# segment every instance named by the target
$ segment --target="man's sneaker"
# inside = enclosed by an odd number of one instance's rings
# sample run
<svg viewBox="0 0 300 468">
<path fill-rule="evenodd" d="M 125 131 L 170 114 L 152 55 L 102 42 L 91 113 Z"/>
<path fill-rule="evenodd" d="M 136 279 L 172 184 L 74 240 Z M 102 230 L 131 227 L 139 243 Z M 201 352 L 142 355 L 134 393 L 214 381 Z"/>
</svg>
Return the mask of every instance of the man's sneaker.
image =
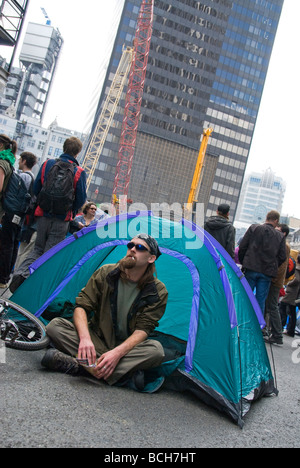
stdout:
<svg viewBox="0 0 300 468">
<path fill-rule="evenodd" d="M 265 339 L 266 342 L 270 344 L 272 344 L 283 345 L 283 339 L 279 337 L 276 337 L 272 335 L 270 337 L 266 338 Z"/>
<path fill-rule="evenodd" d="M 8 287 L 8 283 L 0 283 L 0 289 L 6 289 Z"/>
<path fill-rule="evenodd" d="M 132 373 L 126 374 L 120 379 L 115 383 L 115 386 L 121 387 L 125 386 L 137 391 L 142 391 L 144 388 L 145 384 L 144 375 L 144 371 L 142 370 L 137 370 Z"/>
<path fill-rule="evenodd" d="M 129 375 L 131 376 L 126 375 L 117 382 L 114 386 L 125 386 L 130 388 L 136 391 L 146 393 L 153 393 L 159 390 L 162 386 L 166 378 L 159 376 L 161 377 L 154 377 L 146 378 L 145 372 L 142 370 L 137 370 Z"/>
<path fill-rule="evenodd" d="M 132 376 L 131 378 L 134 386 L 138 391 L 142 391 L 144 388 L 145 384 L 144 375 L 144 371 L 142 370 L 136 370 Z"/>
<path fill-rule="evenodd" d="M 159 377 L 153 381 L 146 383 L 144 388 L 142 391 L 145 393 L 154 393 L 158 391 L 161 388 L 165 381 L 165 377 L 161 376 Z"/>
<path fill-rule="evenodd" d="M 42 366 L 48 369 L 73 375 L 81 375 L 81 366 L 77 363 L 76 359 L 61 352 L 55 349 L 48 349 L 41 362 Z"/>
</svg>

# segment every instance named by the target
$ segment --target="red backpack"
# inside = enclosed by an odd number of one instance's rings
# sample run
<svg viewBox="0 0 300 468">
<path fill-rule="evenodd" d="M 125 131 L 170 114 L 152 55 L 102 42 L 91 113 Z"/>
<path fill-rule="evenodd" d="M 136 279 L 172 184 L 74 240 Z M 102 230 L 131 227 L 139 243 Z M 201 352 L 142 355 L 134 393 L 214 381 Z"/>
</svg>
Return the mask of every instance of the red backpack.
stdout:
<svg viewBox="0 0 300 468">
<path fill-rule="evenodd" d="M 290 281 L 292 280 L 294 275 L 295 275 L 296 266 L 296 262 L 292 256 L 289 256 L 286 273 L 286 278 L 285 276 L 286 281 Z"/>
</svg>

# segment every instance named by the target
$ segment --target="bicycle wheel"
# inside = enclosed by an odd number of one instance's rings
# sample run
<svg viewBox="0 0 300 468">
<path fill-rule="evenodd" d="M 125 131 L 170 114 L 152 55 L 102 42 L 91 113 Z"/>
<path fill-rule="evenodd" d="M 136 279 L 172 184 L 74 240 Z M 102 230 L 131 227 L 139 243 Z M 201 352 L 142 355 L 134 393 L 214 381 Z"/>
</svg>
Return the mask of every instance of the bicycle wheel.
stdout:
<svg viewBox="0 0 300 468">
<path fill-rule="evenodd" d="M 23 350 L 38 350 L 44 348 L 50 343 L 43 323 L 36 317 L 28 311 L 20 306 L 6 299 L 0 299 L 0 337 L 5 343 L 7 347 Z"/>
</svg>

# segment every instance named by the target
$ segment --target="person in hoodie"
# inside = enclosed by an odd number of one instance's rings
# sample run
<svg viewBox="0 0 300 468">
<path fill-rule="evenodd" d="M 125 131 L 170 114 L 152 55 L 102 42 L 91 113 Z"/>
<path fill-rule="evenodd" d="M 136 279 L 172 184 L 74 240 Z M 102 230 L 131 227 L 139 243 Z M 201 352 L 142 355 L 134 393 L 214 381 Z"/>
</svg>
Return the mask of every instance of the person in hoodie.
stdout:
<svg viewBox="0 0 300 468">
<path fill-rule="evenodd" d="M 224 248 L 232 258 L 234 258 L 235 252 L 235 228 L 229 220 L 229 216 L 230 206 L 227 204 L 220 204 L 217 210 L 217 214 L 208 218 L 204 225 L 204 229 L 218 241 Z"/>
</svg>

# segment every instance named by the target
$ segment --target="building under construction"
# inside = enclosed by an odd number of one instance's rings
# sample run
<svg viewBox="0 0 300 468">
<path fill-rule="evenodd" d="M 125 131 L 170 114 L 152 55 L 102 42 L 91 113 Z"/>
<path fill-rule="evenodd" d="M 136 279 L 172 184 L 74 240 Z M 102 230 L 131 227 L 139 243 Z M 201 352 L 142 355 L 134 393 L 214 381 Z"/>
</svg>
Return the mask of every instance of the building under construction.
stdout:
<svg viewBox="0 0 300 468">
<path fill-rule="evenodd" d="M 204 128 L 212 127 L 213 131 L 208 142 L 197 201 L 204 203 L 206 216 L 213 214 L 219 202 L 227 202 L 231 207 L 231 216 L 235 213 L 246 166 L 272 49 L 284 0 L 259 0 L 251 2 L 247 0 L 207 0 L 203 2 L 192 0 L 154 0 L 150 42 L 146 60 L 145 78 L 137 125 L 133 124 L 131 130 L 135 130 L 134 153 L 127 175 L 123 174 L 128 197 L 134 201 L 149 205 L 153 203 L 187 203 Z M 129 76 L 118 102 L 103 145 L 92 170 L 89 186 L 89 197 L 98 202 L 111 201 L 120 172 L 122 134 L 128 114 L 125 106 L 133 86 Z M 125 48 L 135 46 L 137 29 L 141 24 L 141 7 L 150 8 L 151 0 L 125 0 L 122 14 L 93 126 L 95 130 L 114 80 Z"/>
<path fill-rule="evenodd" d="M 7 83 L 14 58 L 18 42 L 20 37 L 29 0 L 0 0 L 0 46 L 5 46 L 11 49 L 10 59 L 6 67 L 0 66 L 0 92 L 4 89 Z"/>
</svg>

